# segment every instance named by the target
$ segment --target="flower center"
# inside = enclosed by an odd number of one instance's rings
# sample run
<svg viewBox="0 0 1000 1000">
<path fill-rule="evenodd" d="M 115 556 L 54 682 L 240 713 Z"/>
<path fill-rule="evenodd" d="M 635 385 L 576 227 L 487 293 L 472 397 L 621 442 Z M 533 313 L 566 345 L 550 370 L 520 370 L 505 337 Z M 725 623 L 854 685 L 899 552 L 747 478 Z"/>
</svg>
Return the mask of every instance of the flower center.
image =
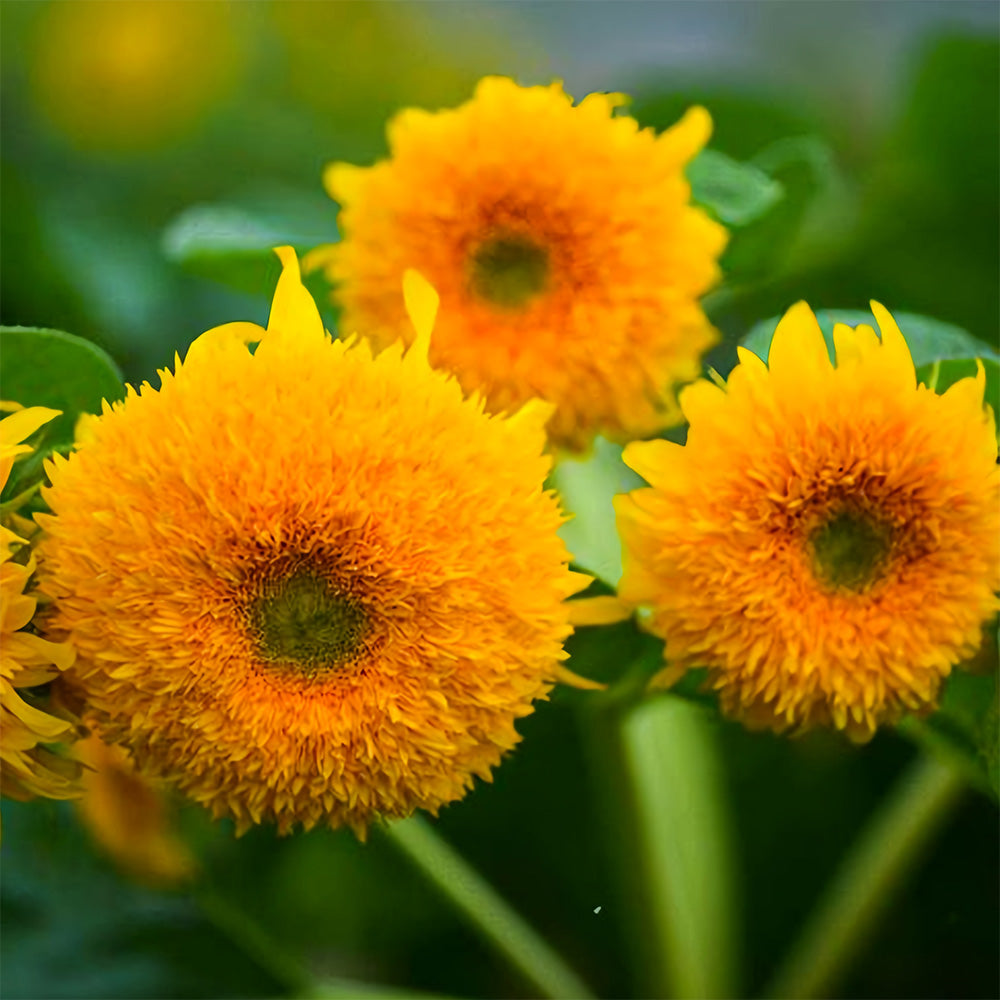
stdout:
<svg viewBox="0 0 1000 1000">
<path fill-rule="evenodd" d="M 489 238 L 474 249 L 469 259 L 470 281 L 473 294 L 492 305 L 507 309 L 519 309 L 546 288 L 549 274 L 549 254 L 543 247 L 521 235 L 505 234 Z"/>
<path fill-rule="evenodd" d="M 816 575 L 825 583 L 836 588 L 841 587 L 860 592 L 877 579 L 881 574 L 892 544 L 892 532 L 889 526 L 868 515 L 844 509 L 837 513 L 815 530 L 810 537 Z"/>
<path fill-rule="evenodd" d="M 298 572 L 286 578 L 269 582 L 250 605 L 250 625 L 261 657 L 270 662 L 286 664 L 309 674 L 324 668 L 336 668 L 349 661 L 359 648 L 368 626 L 367 618 L 359 605 L 335 591 L 323 580 L 309 572 Z"/>
</svg>

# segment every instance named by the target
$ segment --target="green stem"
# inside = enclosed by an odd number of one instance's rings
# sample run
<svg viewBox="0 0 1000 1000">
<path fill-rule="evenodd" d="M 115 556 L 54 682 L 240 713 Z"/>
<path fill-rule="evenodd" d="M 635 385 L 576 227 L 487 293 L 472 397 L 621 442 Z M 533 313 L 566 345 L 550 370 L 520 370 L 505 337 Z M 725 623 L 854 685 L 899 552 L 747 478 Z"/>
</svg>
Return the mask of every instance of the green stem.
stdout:
<svg viewBox="0 0 1000 1000">
<path fill-rule="evenodd" d="M 406 854 L 495 948 L 508 958 L 543 996 L 554 998 L 587 998 L 593 996 L 585 985 L 563 960 L 500 896 L 495 889 L 446 843 L 425 820 L 419 816 L 389 824 L 384 829 L 390 840 Z"/>
<path fill-rule="evenodd" d="M 293 996 L 312 996 L 317 988 L 314 979 L 307 969 L 280 944 L 259 924 L 243 910 L 211 888 L 202 888 L 195 893 L 195 900 L 205 916 L 246 954 L 277 981 L 283 984 Z"/>
<path fill-rule="evenodd" d="M 648 700 L 624 717 L 622 733 L 624 760 L 632 787 L 632 801 L 638 832 L 639 866 L 644 879 L 649 932 L 657 946 L 652 986 L 656 994 L 685 998 L 715 998 L 735 996 L 735 896 L 729 825 L 720 766 L 711 724 L 701 709 L 671 695 Z"/>
<path fill-rule="evenodd" d="M 895 892 L 949 814 L 964 786 L 963 777 L 954 767 L 934 757 L 924 755 L 911 767 L 869 824 L 830 883 L 821 902 L 765 994 L 768 998 L 796 998 L 800 1000 L 830 996 L 842 975 L 872 937 L 873 929 Z"/>
</svg>

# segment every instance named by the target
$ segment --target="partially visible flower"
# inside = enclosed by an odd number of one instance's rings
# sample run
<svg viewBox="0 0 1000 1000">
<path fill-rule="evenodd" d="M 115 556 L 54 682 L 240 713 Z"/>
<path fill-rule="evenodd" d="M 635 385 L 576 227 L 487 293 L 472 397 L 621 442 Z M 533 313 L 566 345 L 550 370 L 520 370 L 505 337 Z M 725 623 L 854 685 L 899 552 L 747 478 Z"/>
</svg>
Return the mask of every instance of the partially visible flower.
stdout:
<svg viewBox="0 0 1000 1000">
<path fill-rule="evenodd" d="M 73 723 L 42 710 L 27 689 L 49 682 L 73 664 L 74 653 L 70 644 L 49 642 L 27 629 L 36 613 L 37 603 L 28 586 L 37 566 L 34 554 L 26 555 L 28 542 L 4 524 L 0 526 L 0 792 L 7 797 L 24 800 L 37 796 L 60 799 L 73 797 L 80 792 L 76 780 L 79 769 L 75 763 L 53 752 L 50 746 L 71 740 L 76 733 Z M 15 459 L 34 450 L 23 441 L 60 412 L 42 407 L 18 408 L 0 421 L 0 491 L 6 485 Z"/>
<path fill-rule="evenodd" d="M 330 340 L 287 247 L 267 330 L 244 322 L 221 327 L 198 338 L 174 372 L 162 371 L 159 391 L 147 385 L 90 422 L 73 455 L 50 463 L 43 547 L 46 592 L 53 598 L 52 634 L 71 637 L 79 654 L 72 676 L 103 739 L 125 746 L 144 775 L 164 778 L 242 830 L 255 823 L 349 825 L 362 834 L 372 818 L 440 808 L 485 778 L 520 738 L 514 726 L 565 672 L 563 642 L 570 630 L 565 599 L 582 584 L 556 531 L 564 517 L 544 482 L 551 463 L 544 453 L 547 407 L 534 402 L 510 417 L 490 417 L 451 378 L 430 368 L 427 353 L 437 297 L 416 275 L 407 279 L 417 338 L 407 354 L 397 345 L 374 358 L 365 343 Z"/>
<path fill-rule="evenodd" d="M 121 153 L 139 152 L 172 142 L 192 128 L 225 96 L 237 79 L 241 55 L 233 6 L 225 2 L 200 3 L 177 0 L 77 0 L 48 4 L 37 32 L 31 78 L 35 95 L 48 119 L 75 145 L 90 150 Z"/>
<path fill-rule="evenodd" d="M 93 734 L 74 745 L 75 756 L 85 765 L 82 778 L 83 794 L 76 805 L 83 822 L 95 840 L 126 873 L 141 881 L 156 885 L 169 885 L 189 879 L 195 872 L 194 860 L 186 846 L 173 830 L 163 791 L 136 772 L 126 752 L 120 746 L 109 746 Z"/>
<path fill-rule="evenodd" d="M 698 376 L 700 355 L 716 338 L 697 300 L 719 278 L 717 259 L 726 242 L 726 231 L 691 204 L 684 168 L 707 141 L 712 126 L 706 110 L 693 107 L 677 125 L 658 136 L 615 110 L 626 101 L 621 95 L 592 94 L 575 107 L 560 85 L 521 88 L 508 78 L 482 79 L 471 102 L 433 114 L 411 108 L 397 115 L 387 129 L 392 158 L 367 169 L 333 163 L 325 174 L 326 189 L 341 205 L 342 243 L 314 250 L 305 266 L 324 266 L 344 310 L 343 327 L 383 347 L 394 342 L 405 323 L 400 279 L 407 268 L 418 267 L 438 290 L 444 305 L 432 347 L 432 362 L 456 373 L 465 390 L 483 390 L 491 412 L 509 411 L 538 396 L 557 406 L 548 430 L 555 443 L 582 449 L 598 431 L 617 437 L 649 434 L 679 417 L 672 386 Z"/>
<path fill-rule="evenodd" d="M 623 599 L 647 609 L 649 628 L 666 639 L 664 684 L 693 667 L 706 667 L 727 714 L 777 730 L 829 724 L 862 741 L 906 711 L 926 713 L 935 707 L 943 678 L 980 646 L 983 625 L 1000 607 L 1000 476 L 994 420 L 984 401 L 984 374 L 961 380 L 940 395 L 917 383 L 907 344 L 887 310 L 873 302 L 882 340 L 869 326 L 834 328 L 837 366 L 832 365 L 814 315 L 803 302 L 789 309 L 773 337 L 768 365 L 744 349 L 724 389 L 703 380 L 683 390 L 680 403 L 690 423 L 686 446 L 659 441 L 629 445 L 624 460 L 651 484 L 616 501 L 627 566 L 620 590 Z"/>
</svg>

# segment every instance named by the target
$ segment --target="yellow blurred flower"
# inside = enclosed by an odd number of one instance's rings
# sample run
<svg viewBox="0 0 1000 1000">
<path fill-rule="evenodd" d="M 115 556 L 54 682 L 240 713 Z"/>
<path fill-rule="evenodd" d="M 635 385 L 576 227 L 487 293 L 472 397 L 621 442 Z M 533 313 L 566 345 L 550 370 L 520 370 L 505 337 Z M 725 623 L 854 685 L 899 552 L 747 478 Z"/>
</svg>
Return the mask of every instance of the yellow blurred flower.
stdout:
<svg viewBox="0 0 1000 1000">
<path fill-rule="evenodd" d="M 984 403 L 984 373 L 958 382 L 941 395 L 917 384 L 909 349 L 888 311 L 873 302 L 882 340 L 869 326 L 835 328 L 837 367 L 831 364 L 821 332 L 809 307 L 802 302 L 787 312 L 774 336 L 767 365 L 745 349 L 724 388 L 702 380 L 681 392 L 681 405 L 690 423 L 686 446 L 659 441 L 629 445 L 624 460 L 651 484 L 616 501 L 626 554 L 621 598 L 648 609 L 648 627 L 666 640 L 667 684 L 691 667 L 706 666 L 727 714 L 776 730 L 826 724 L 864 740 L 906 711 L 932 711 L 944 677 L 980 646 L 983 625 L 1000 608 L 1000 474 L 994 418 Z"/>
<path fill-rule="evenodd" d="M 37 565 L 33 553 L 24 558 L 28 542 L 5 525 L 0 525 L 0 791 L 7 797 L 24 800 L 37 796 L 60 799 L 80 794 L 76 779 L 79 768 L 72 762 L 54 753 L 49 747 L 72 739 L 76 731 L 72 722 L 41 710 L 26 689 L 47 683 L 71 666 L 75 655 L 70 644 L 49 642 L 27 629 L 36 613 L 37 601 L 28 588 Z M 0 490 L 6 485 L 15 459 L 30 454 L 33 449 L 22 442 L 60 412 L 43 407 L 21 408 L 6 404 L 2 407 L 16 411 L 0 420 Z"/>
<path fill-rule="evenodd" d="M 294 254 L 286 248 L 268 328 L 233 323 L 199 337 L 173 373 L 163 370 L 158 392 L 147 385 L 91 422 L 75 453 L 50 464 L 43 548 L 54 635 L 71 636 L 79 654 L 73 673 L 105 740 L 126 746 L 144 774 L 168 779 L 215 814 L 233 816 L 240 831 L 267 819 L 286 832 L 296 824 L 349 824 L 361 835 L 372 818 L 440 808 L 485 778 L 520 738 L 513 725 L 563 674 L 563 641 L 570 630 L 564 599 L 582 583 L 555 531 L 563 520 L 556 498 L 542 487 L 551 462 L 544 454 L 547 407 L 535 402 L 508 418 L 489 417 L 452 379 L 428 367 L 427 352 L 437 297 L 416 275 L 408 276 L 408 299 L 419 337 L 406 355 L 398 344 L 374 358 L 365 342 L 331 341 L 301 280 Z"/>
<path fill-rule="evenodd" d="M 455 373 L 466 390 L 482 390 L 492 412 L 508 411 L 537 396 L 557 406 L 548 430 L 556 443 L 582 449 L 598 430 L 613 437 L 650 434 L 678 417 L 671 386 L 698 376 L 700 355 L 716 338 L 697 300 L 719 278 L 717 259 L 726 242 L 725 230 L 692 205 L 683 169 L 709 138 L 711 122 L 705 109 L 692 108 L 679 123 L 658 137 L 615 111 L 625 101 L 621 95 L 592 94 L 575 107 L 560 85 L 521 88 L 507 78 L 482 79 L 472 100 L 456 109 L 430 113 L 410 108 L 395 116 L 388 128 L 391 158 L 368 169 L 333 163 L 324 174 L 329 193 L 340 203 L 343 242 L 314 250 L 305 265 L 325 267 L 344 310 L 343 327 L 383 346 L 393 342 L 402 326 L 401 276 L 408 267 L 419 267 L 441 294 L 443 307 L 432 350 L 433 362 Z"/>
<path fill-rule="evenodd" d="M 95 840 L 126 873 L 141 881 L 156 885 L 168 885 L 191 878 L 196 870 L 193 857 L 173 830 L 163 793 L 152 783 L 138 774 L 122 747 L 107 745 L 93 734 L 75 744 L 74 751 L 77 758 L 86 765 L 82 777 L 83 794 L 77 803 L 77 809 L 85 825 Z"/>
<path fill-rule="evenodd" d="M 77 0 L 50 3 L 37 32 L 31 81 L 39 105 L 52 124 L 80 148 L 129 153 L 154 148 L 173 141 L 196 126 L 236 83 L 241 56 L 234 10 L 229 3 L 176 0 Z"/>
</svg>

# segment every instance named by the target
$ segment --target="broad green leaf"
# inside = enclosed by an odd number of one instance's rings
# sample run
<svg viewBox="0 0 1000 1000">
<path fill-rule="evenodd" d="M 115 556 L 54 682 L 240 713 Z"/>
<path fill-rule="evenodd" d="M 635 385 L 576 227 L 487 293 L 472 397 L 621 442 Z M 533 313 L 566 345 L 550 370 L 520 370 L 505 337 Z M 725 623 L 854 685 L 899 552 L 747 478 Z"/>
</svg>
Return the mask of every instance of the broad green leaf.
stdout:
<svg viewBox="0 0 1000 1000">
<path fill-rule="evenodd" d="M 61 410 L 63 414 L 45 427 L 44 448 L 64 447 L 72 443 L 76 420 L 81 413 L 100 413 L 102 400 L 116 401 L 124 397 L 124 387 L 120 373 L 114 362 L 101 348 L 89 341 L 61 331 L 26 327 L 0 327 L 0 393 L 4 398 L 26 406 L 42 405 Z"/>
<path fill-rule="evenodd" d="M 784 196 L 782 185 L 753 164 L 741 163 L 713 150 L 703 150 L 686 169 L 694 201 L 708 208 L 727 226 L 745 226 L 767 213 Z"/>
<path fill-rule="evenodd" d="M 552 482 L 562 498 L 563 507 L 571 517 L 560 529 L 560 535 L 572 554 L 573 561 L 584 570 L 593 574 L 612 587 L 616 587 L 622 572 L 621 545 L 617 530 L 612 502 L 614 496 L 643 485 L 643 481 L 621 461 L 622 447 L 597 437 L 590 456 L 582 460 L 563 457 L 552 472 Z"/>
<path fill-rule="evenodd" d="M 335 241 L 338 237 L 335 223 L 336 209 L 328 199 L 294 196 L 270 201 L 248 207 L 233 203 L 202 204 L 188 208 L 169 224 L 162 237 L 162 248 L 166 257 L 189 272 L 250 294 L 270 297 L 280 272 L 280 265 L 272 250 L 275 246 L 292 245 L 300 255 L 318 245 Z"/>
</svg>

